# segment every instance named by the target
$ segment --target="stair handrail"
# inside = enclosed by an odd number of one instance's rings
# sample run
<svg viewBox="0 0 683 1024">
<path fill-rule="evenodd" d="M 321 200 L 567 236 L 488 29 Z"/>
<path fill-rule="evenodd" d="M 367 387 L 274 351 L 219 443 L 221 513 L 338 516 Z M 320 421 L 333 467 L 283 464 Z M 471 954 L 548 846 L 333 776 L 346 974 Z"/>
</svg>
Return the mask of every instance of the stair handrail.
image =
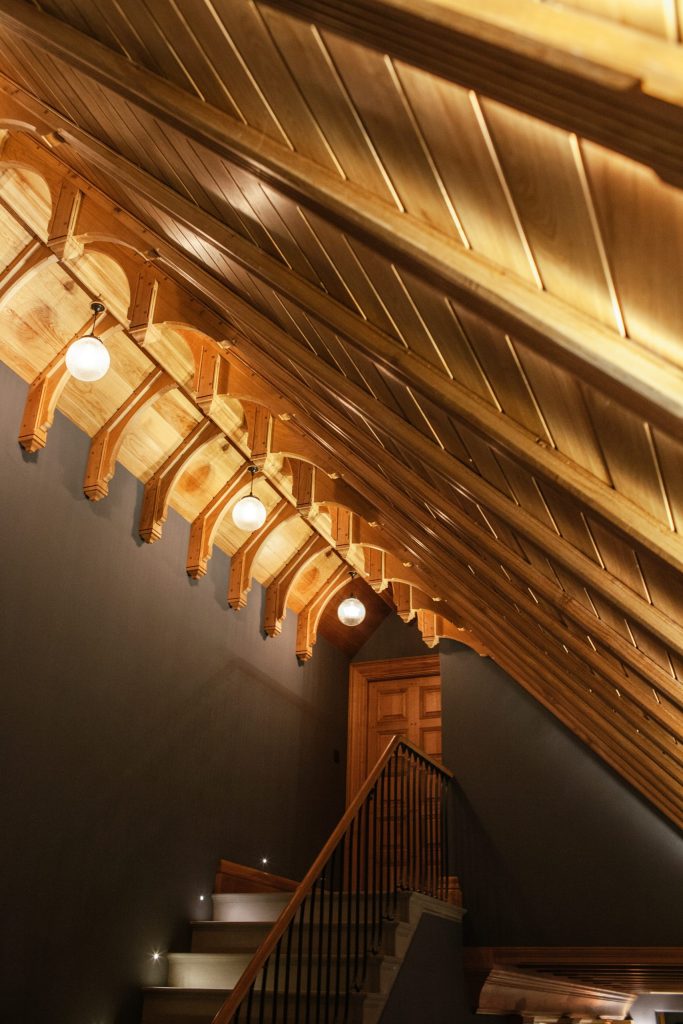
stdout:
<svg viewBox="0 0 683 1024">
<path fill-rule="evenodd" d="M 409 740 L 394 735 L 363 784 L 348 806 L 345 812 L 289 901 L 256 951 L 230 995 L 214 1017 L 211 1024 L 229 1024 L 247 996 L 269 958 L 275 951 L 277 945 L 294 919 L 297 912 L 313 888 L 330 858 L 371 792 L 394 753 L 401 748 L 409 750 L 426 764 L 448 779 L 453 779 L 454 773 L 421 750 Z"/>
</svg>

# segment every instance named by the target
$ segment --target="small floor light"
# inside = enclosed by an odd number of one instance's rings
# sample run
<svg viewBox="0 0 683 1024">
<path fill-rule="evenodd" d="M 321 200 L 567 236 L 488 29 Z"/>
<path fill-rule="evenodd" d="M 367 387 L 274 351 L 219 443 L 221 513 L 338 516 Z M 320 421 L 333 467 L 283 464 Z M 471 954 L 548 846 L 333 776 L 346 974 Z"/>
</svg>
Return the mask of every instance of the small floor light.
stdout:
<svg viewBox="0 0 683 1024">
<path fill-rule="evenodd" d="M 96 381 L 104 377 L 110 366 L 110 355 L 102 341 L 95 336 L 94 332 L 98 316 L 105 311 L 105 307 L 101 302 L 95 301 L 90 306 L 93 313 L 93 325 L 90 333 L 74 341 L 68 348 L 65 359 L 67 367 L 72 376 L 81 381 L 88 382 Z"/>
<path fill-rule="evenodd" d="M 340 603 L 337 610 L 338 617 L 342 624 L 352 627 L 360 624 L 365 619 L 366 611 L 364 604 L 352 594 Z M 357 575 L 356 571 L 351 570 L 349 574 L 352 582 Z"/>
<path fill-rule="evenodd" d="M 267 511 L 261 500 L 253 494 L 253 484 L 254 476 L 258 471 L 257 466 L 249 466 L 251 477 L 250 490 L 249 495 L 241 498 L 232 509 L 232 518 L 236 526 L 245 531 L 253 532 L 260 528 L 265 522 Z"/>
</svg>

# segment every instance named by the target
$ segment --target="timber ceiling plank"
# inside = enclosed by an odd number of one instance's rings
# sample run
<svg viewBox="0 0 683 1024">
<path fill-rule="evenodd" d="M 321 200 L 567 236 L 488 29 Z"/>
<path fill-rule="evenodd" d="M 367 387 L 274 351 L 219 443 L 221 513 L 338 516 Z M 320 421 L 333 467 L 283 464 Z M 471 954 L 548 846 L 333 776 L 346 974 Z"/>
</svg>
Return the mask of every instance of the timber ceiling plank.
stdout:
<svg viewBox="0 0 683 1024">
<path fill-rule="evenodd" d="M 605 337 L 599 359 L 595 348 L 601 329 L 595 323 L 587 336 L 588 320 L 583 321 L 565 304 L 556 305 L 547 293 L 537 294 L 510 275 L 501 277 L 486 269 L 486 264 L 409 215 L 393 211 L 386 203 L 374 208 L 371 196 L 316 164 L 315 172 L 305 157 L 259 138 L 258 147 L 249 130 L 195 98 L 157 79 L 144 85 L 145 72 L 90 40 L 73 35 L 70 28 L 14 0 L 3 0 L 0 13 L 15 32 L 29 38 L 33 44 L 48 48 L 84 72 L 169 124 L 231 160 L 240 162 L 259 177 L 267 179 L 308 206 L 326 211 L 343 229 L 373 238 L 373 244 L 392 252 L 401 263 L 417 262 L 422 272 L 489 310 L 491 316 L 504 319 L 514 332 L 536 345 L 542 345 L 574 367 L 590 368 L 593 378 L 606 388 L 626 393 L 653 417 L 678 417 L 681 408 L 674 389 L 655 356 L 611 335 L 612 346 Z M 621 349 L 628 359 L 615 359 L 606 353 Z"/>
<path fill-rule="evenodd" d="M 84 177 L 139 220 L 152 257 L 244 334 L 237 351 L 280 393 L 289 393 L 292 416 L 325 460 L 377 504 L 383 531 L 401 545 L 447 615 L 473 626 L 501 665 L 679 825 L 683 822 L 681 571 L 681 359 L 678 305 L 665 303 L 679 242 L 679 194 L 643 168 L 580 137 L 593 137 L 602 92 L 630 80 L 602 48 L 600 66 L 563 52 L 555 13 L 519 31 L 505 19 L 506 0 L 496 0 L 501 21 L 493 27 L 486 15 L 447 26 L 444 40 L 475 39 L 485 82 L 449 81 L 394 50 L 393 26 L 380 46 L 356 30 L 332 33 L 323 24 L 334 6 L 311 0 L 319 26 L 289 16 L 297 3 L 200 3 L 192 24 L 174 10 L 154 18 L 150 3 L 116 5 L 98 25 L 99 3 L 49 0 L 40 11 L 16 0 L 0 0 L 2 69 L 24 92 L 3 81 L 11 122 L 18 101 L 43 134 L 57 131 L 59 173 Z M 549 61 L 553 102 L 561 80 L 581 81 L 589 131 L 552 115 L 531 109 L 522 68 Z M 228 457 L 216 450 L 205 468 L 184 474 L 176 501 L 190 519 L 240 464 L 234 440 Z M 306 608 L 339 562 L 320 554 L 292 593 L 293 608 Z M 634 273 L 633 243 L 617 220 L 619 202 L 637 205 L 636 232 L 648 260 L 645 274 Z M 276 577 L 304 540 L 301 530 L 268 553 L 259 573 Z M 673 68 L 642 81 L 671 118 Z M 505 97 L 491 89 L 493 48 L 501 65 L 516 71 Z M 190 430 L 197 406 L 190 400 L 191 422 L 157 449 L 155 469 Z M 629 96 L 625 109 L 643 138 L 643 97 Z M 528 45 L 540 29 L 555 40 L 543 58 Z M 410 5 L 427 37 L 434 31 L 421 0 Z M 394 0 L 361 5 L 369 23 Z M 451 160 L 450 134 L 468 141 Z M 664 121 L 651 124 L 649 158 Z M 109 416 L 137 385 L 131 381 L 109 410 Z M 354 18 L 361 6 L 350 0 L 343 15 Z M 672 160 L 665 145 L 658 165 Z"/>
</svg>

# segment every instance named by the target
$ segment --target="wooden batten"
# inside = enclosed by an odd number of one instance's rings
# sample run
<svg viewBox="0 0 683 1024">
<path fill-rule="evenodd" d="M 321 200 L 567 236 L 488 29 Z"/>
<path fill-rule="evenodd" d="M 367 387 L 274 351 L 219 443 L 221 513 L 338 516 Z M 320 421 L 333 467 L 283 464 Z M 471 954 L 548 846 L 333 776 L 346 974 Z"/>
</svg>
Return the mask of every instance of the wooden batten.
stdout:
<svg viewBox="0 0 683 1024">
<path fill-rule="evenodd" d="M 140 537 L 147 543 L 153 543 L 161 537 L 163 524 L 167 516 L 169 499 L 173 487 L 191 459 L 197 455 L 203 447 L 220 435 L 220 428 L 209 420 L 201 420 L 145 485 L 139 529 Z"/>
<path fill-rule="evenodd" d="M 137 416 L 160 396 L 176 385 L 169 375 L 159 367 L 155 367 L 129 397 L 100 429 L 91 441 L 83 487 L 84 493 L 90 501 L 99 501 L 108 494 L 108 485 L 115 472 L 116 460 L 127 430 Z"/>
</svg>

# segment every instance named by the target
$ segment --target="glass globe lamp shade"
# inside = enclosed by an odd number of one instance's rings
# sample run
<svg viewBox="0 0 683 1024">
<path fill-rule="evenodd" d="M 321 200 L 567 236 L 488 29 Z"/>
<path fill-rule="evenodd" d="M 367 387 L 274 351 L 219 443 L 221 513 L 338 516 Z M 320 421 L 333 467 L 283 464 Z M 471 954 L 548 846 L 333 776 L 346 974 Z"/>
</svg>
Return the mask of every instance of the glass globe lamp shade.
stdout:
<svg viewBox="0 0 683 1024">
<path fill-rule="evenodd" d="M 259 498 L 253 495 L 249 495 L 240 499 L 235 505 L 232 510 L 232 517 L 236 526 L 245 531 L 252 532 L 258 529 L 262 526 L 266 519 L 267 511 L 265 507 Z"/>
<path fill-rule="evenodd" d="M 354 626 L 358 625 L 364 620 L 366 613 L 365 605 L 356 597 L 350 596 L 341 602 L 337 611 L 338 617 L 342 624 L 349 626 Z"/>
<path fill-rule="evenodd" d="M 106 347 L 99 339 L 92 335 L 87 335 L 76 340 L 68 348 L 65 359 L 67 368 L 73 377 L 83 382 L 92 382 L 101 379 L 106 373 L 110 365 L 110 356 Z"/>
</svg>

